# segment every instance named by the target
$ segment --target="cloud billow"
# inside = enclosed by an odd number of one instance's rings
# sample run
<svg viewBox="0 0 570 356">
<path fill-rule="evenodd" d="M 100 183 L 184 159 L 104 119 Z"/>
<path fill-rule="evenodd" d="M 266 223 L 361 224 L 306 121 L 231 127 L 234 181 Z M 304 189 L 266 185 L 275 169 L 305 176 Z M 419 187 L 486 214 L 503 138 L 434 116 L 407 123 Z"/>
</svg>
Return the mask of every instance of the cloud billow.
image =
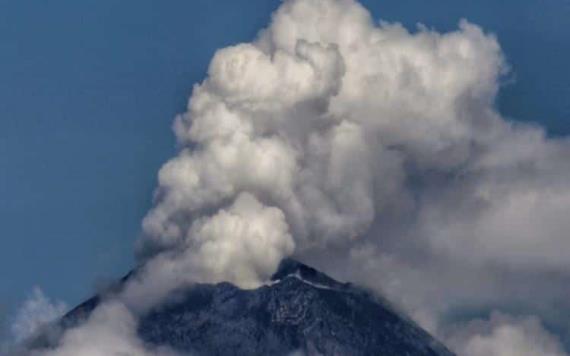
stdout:
<svg viewBox="0 0 570 356">
<path fill-rule="evenodd" d="M 254 288 L 266 282 L 283 258 L 294 255 L 329 272 L 383 292 L 427 328 L 438 334 L 446 328 L 444 316 L 453 309 L 484 306 L 493 308 L 514 299 L 533 313 L 549 302 L 568 307 L 569 278 L 570 220 L 566 216 L 570 208 L 570 144 L 566 138 L 549 138 L 541 127 L 508 121 L 496 110 L 495 101 L 502 77 L 509 70 L 496 37 L 462 19 L 456 32 L 442 33 L 420 26 L 412 33 L 399 24 L 375 23 L 366 9 L 352 0 L 289 0 L 274 13 L 270 24 L 254 41 L 218 50 L 210 64 L 207 78 L 193 89 L 186 112 L 175 119 L 174 129 L 181 151 L 160 169 L 155 204 L 143 221 L 144 235 L 136 248 L 143 267 L 140 277 L 129 284 L 120 298 L 128 313 L 137 313 L 157 303 L 175 289 L 191 283 L 229 281 L 243 288 Z M 473 333 L 453 338 L 466 355 L 506 355 L 500 334 L 472 327 Z M 553 356 L 563 354 L 537 319 L 499 319 L 493 317 L 487 323 L 513 326 L 512 338 L 538 333 Z M 132 347 L 142 347 L 133 340 Z"/>
</svg>

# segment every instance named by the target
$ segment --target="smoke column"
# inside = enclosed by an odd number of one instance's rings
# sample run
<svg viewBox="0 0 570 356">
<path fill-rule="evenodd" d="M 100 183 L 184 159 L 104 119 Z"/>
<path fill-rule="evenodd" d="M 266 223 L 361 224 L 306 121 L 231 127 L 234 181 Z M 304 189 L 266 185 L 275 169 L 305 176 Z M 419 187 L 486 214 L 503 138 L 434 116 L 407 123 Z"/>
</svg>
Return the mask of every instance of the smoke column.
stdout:
<svg viewBox="0 0 570 356">
<path fill-rule="evenodd" d="M 145 350 L 133 331 L 137 316 L 166 298 L 174 290 L 195 283 L 228 281 L 242 288 L 255 288 L 266 282 L 283 258 L 293 255 L 340 278 L 353 280 L 386 294 L 426 328 L 444 336 L 446 327 L 443 317 L 450 310 L 467 306 L 499 306 L 513 299 L 533 312 L 549 302 L 567 306 L 569 261 L 570 201 L 570 144 L 566 138 L 550 139 L 540 127 L 506 121 L 494 107 L 501 77 L 509 71 L 496 38 L 463 19 L 456 31 L 442 34 L 422 26 L 411 33 L 399 24 L 375 23 L 366 9 L 353 0 L 286 0 L 254 41 L 218 50 L 211 62 L 206 80 L 194 86 L 186 112 L 175 119 L 173 128 L 181 150 L 160 169 L 154 206 L 143 221 L 143 235 L 136 248 L 141 267 L 139 273 L 115 299 L 100 306 L 86 324 L 65 334 L 60 348 L 48 355 L 107 355 L 111 352 L 171 353 L 167 350 Z M 449 335 L 457 350 L 467 355 L 505 355 L 505 343 L 514 339 L 494 338 L 496 327 L 511 326 L 522 338 L 540 333 L 552 355 L 564 355 L 558 340 L 543 329 L 539 320 L 496 318 L 469 326 L 470 333 Z M 487 343 L 474 345 L 473 337 L 486 338 Z M 110 349 L 96 350 L 101 341 Z M 84 333 L 90 334 L 90 341 L 82 342 Z"/>
</svg>

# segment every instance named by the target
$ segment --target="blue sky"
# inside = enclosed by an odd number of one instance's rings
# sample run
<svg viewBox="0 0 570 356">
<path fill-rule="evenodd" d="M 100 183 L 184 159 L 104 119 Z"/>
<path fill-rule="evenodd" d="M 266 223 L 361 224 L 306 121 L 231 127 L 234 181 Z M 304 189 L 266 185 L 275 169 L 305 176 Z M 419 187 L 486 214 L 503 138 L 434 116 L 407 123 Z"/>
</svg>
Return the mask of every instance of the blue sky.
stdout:
<svg viewBox="0 0 570 356">
<path fill-rule="evenodd" d="M 3 9 L 0 15 L 0 221 L 1 231 L 0 272 L 0 318 L 6 320 L 35 285 L 39 286 L 50 296 L 73 305 L 92 293 L 99 283 L 125 273 L 133 264 L 132 245 L 139 233 L 141 219 L 150 206 L 158 168 L 176 149 L 170 126 L 174 115 L 184 110 L 192 85 L 204 77 L 208 62 L 216 49 L 253 38 L 280 2 L 264 0 L 190 1 L 70 1 L 47 2 L 35 0 L 20 2 L 0 0 Z M 565 67 L 570 61 L 570 0 L 447 1 L 388 0 L 383 1 L 362 1 L 377 19 L 402 22 L 411 27 L 418 21 L 442 31 L 455 28 L 459 19 L 464 17 L 497 35 L 513 71 L 511 79 L 500 94 L 498 104 L 504 115 L 520 120 L 540 122 L 553 135 L 570 134 L 570 72 Z"/>
</svg>

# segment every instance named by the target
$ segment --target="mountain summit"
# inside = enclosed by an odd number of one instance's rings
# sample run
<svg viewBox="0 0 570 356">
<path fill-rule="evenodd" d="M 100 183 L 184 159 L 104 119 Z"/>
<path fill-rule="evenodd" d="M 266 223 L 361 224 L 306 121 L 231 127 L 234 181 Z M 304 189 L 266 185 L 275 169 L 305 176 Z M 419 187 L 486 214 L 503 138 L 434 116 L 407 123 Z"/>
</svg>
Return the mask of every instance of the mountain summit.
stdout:
<svg viewBox="0 0 570 356">
<path fill-rule="evenodd" d="M 322 355 L 450 356 L 454 355 L 448 349 L 407 318 L 403 316 L 382 299 L 370 292 L 347 283 L 341 283 L 310 267 L 291 259 L 283 261 L 269 284 L 250 290 L 243 290 L 229 283 L 195 285 L 183 291 L 178 298 L 153 309 L 140 319 L 137 332 L 141 339 L 152 346 L 168 346 L 182 354 L 203 355 Z M 99 303 L 99 297 L 94 297 L 71 311 L 59 321 L 64 329 L 81 323 Z"/>
</svg>

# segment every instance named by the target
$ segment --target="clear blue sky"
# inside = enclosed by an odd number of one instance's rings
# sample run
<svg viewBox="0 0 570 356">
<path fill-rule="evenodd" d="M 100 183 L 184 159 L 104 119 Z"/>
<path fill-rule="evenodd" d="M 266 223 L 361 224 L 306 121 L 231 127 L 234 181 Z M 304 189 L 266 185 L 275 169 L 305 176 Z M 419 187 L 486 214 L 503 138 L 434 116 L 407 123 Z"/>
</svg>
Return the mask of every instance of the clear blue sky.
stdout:
<svg viewBox="0 0 570 356">
<path fill-rule="evenodd" d="M 73 305 L 92 293 L 99 281 L 122 275 L 133 265 L 132 246 L 139 232 L 140 221 L 149 207 L 158 168 L 174 152 L 175 144 L 169 127 L 175 114 L 183 111 L 193 83 L 203 78 L 210 58 L 217 48 L 252 39 L 280 2 L 276 0 L 175 0 L 164 2 L 153 0 L 16 1 L 0 0 L 0 269 L 0 322 L 7 319 L 17 305 L 37 284 L 49 295 Z M 409 27 L 420 21 L 439 30 L 453 29 L 462 16 L 497 34 L 514 72 L 515 82 L 503 88 L 498 105 L 507 117 L 542 123 L 553 136 L 570 133 L 570 27 L 570 0 L 432 0 L 368 0 L 363 2 L 377 19 L 402 22 Z"/>
</svg>

